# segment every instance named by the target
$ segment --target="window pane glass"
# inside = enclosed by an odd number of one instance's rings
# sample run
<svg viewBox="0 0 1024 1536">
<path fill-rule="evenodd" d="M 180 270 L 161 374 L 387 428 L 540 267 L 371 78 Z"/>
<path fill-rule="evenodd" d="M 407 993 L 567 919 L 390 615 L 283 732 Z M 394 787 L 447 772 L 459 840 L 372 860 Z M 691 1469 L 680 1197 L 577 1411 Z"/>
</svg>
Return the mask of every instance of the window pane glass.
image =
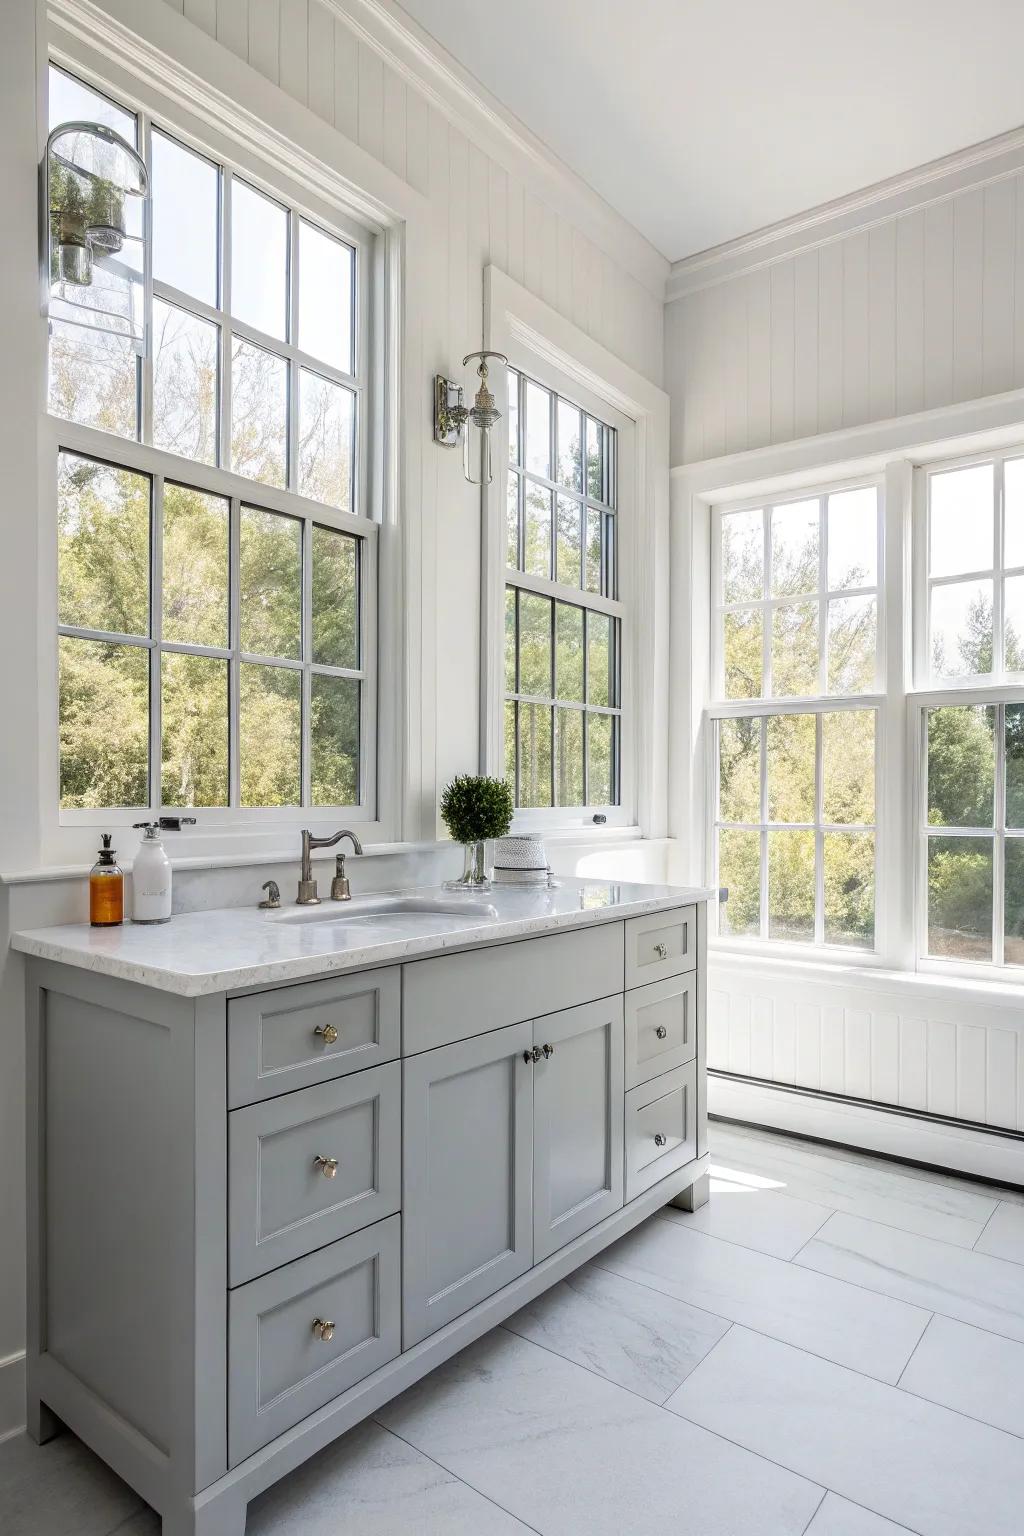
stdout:
<svg viewBox="0 0 1024 1536">
<path fill-rule="evenodd" d="M 728 604 L 759 600 L 764 594 L 764 518 L 762 509 L 724 515 L 721 521 L 723 602 Z"/>
<path fill-rule="evenodd" d="M 718 884 L 728 889 L 728 901 L 718 906 L 720 934 L 736 936 L 758 936 L 760 932 L 760 836 L 758 832 L 721 829 L 718 836 Z"/>
<path fill-rule="evenodd" d="M 853 597 L 830 600 L 828 604 L 828 692 L 835 694 L 863 693 L 874 690 L 876 673 L 877 633 L 876 601 L 874 597 Z"/>
<path fill-rule="evenodd" d="M 813 943 L 815 923 L 815 835 L 813 831 L 773 830 L 768 832 L 768 936 L 778 941 Z"/>
<path fill-rule="evenodd" d="M 172 642 L 223 647 L 228 645 L 229 502 L 225 498 L 165 481 L 163 496 L 163 542 L 162 561 L 163 583 L 162 637 Z"/>
<path fill-rule="evenodd" d="M 565 807 L 577 807 L 585 804 L 584 785 L 584 718 L 582 710 L 559 708 L 555 712 L 556 768 L 556 804 Z"/>
<path fill-rule="evenodd" d="M 550 441 L 551 398 L 549 392 L 528 379 L 525 386 L 526 431 L 526 469 L 545 478 L 551 479 Z"/>
<path fill-rule="evenodd" d="M 288 366 L 284 359 L 234 337 L 232 344 L 231 468 L 237 473 L 277 486 L 285 486 L 287 469 Z"/>
<path fill-rule="evenodd" d="M 1024 671 L 1024 576 L 1006 578 L 1004 586 L 1004 631 L 1005 643 L 1004 660 L 1005 670 L 1013 672 Z"/>
<path fill-rule="evenodd" d="M 358 580 L 359 548 L 357 538 L 315 524 L 312 531 L 312 660 L 319 664 L 354 669 L 359 667 L 359 595 Z"/>
<path fill-rule="evenodd" d="M 275 338 L 286 339 L 288 268 L 287 250 L 288 214 L 284 209 L 236 178 L 231 189 L 231 313 L 245 323 Z"/>
<path fill-rule="evenodd" d="M 214 307 L 218 300 L 219 168 L 154 129 L 151 148 L 152 225 L 153 277 Z"/>
<path fill-rule="evenodd" d="M 509 472 L 507 484 L 507 545 L 506 558 L 507 566 L 512 569 L 519 569 L 519 498 L 520 478 L 517 474 Z"/>
<path fill-rule="evenodd" d="M 584 614 L 581 608 L 565 603 L 555 603 L 556 638 L 556 697 L 563 700 L 577 700 L 582 702 L 584 698 Z"/>
<path fill-rule="evenodd" d="M 763 684 L 762 615 L 760 609 L 730 611 L 723 616 L 725 694 L 728 699 L 756 698 L 761 696 Z"/>
<path fill-rule="evenodd" d="M 301 653 L 301 549 L 302 527 L 300 520 L 248 507 L 242 507 L 240 527 L 240 594 L 241 650 L 247 653 L 298 659 Z"/>
<path fill-rule="evenodd" d="M 311 677 L 311 794 L 313 806 L 355 806 L 359 799 L 359 746 L 360 684 L 358 680 L 313 673 Z"/>
<path fill-rule="evenodd" d="M 824 922 L 825 943 L 868 949 L 874 948 L 874 907 L 875 837 L 869 833 L 827 833 L 823 839 Z"/>
<path fill-rule="evenodd" d="M 63 637 L 59 638 L 60 808 L 89 808 L 146 807 L 149 802 L 148 773 L 149 724 L 149 649 Z"/>
<path fill-rule="evenodd" d="M 552 502 L 552 492 L 527 480 L 525 490 L 524 568 L 527 573 L 549 578 L 551 574 Z"/>
<path fill-rule="evenodd" d="M 815 822 L 816 717 L 811 714 L 770 716 L 766 728 L 768 819 L 773 822 Z"/>
<path fill-rule="evenodd" d="M 175 807 L 226 806 L 228 802 L 228 664 L 225 660 L 165 651 L 161 658 L 162 702 L 161 712 L 162 752 L 161 804 Z"/>
<path fill-rule="evenodd" d="M 931 589 L 930 646 L 933 674 L 939 678 L 990 674 L 993 663 L 993 584 L 990 579 L 978 582 L 945 584 Z"/>
<path fill-rule="evenodd" d="M 516 714 L 517 706 L 514 701 L 506 701 L 504 708 L 504 759 L 506 780 L 512 788 L 517 804 L 520 804 L 516 790 Z"/>
<path fill-rule="evenodd" d="M 614 706 L 618 702 L 614 684 L 611 617 L 590 611 L 587 618 L 588 677 L 587 696 L 590 703 L 605 706 Z"/>
<path fill-rule="evenodd" d="M 514 693 L 518 691 L 516 685 L 516 665 L 517 657 L 516 634 L 516 589 L 506 586 L 505 595 L 505 687 L 507 692 Z"/>
<path fill-rule="evenodd" d="M 995 761 L 995 707 L 967 705 L 928 710 L 928 824 L 935 826 L 991 827 L 993 823 Z"/>
<path fill-rule="evenodd" d="M 604 529 L 611 525 L 611 519 L 591 507 L 586 510 L 586 544 L 584 558 L 584 573 L 585 587 L 587 591 L 600 594 L 605 591 L 602 580 L 602 546 Z"/>
<path fill-rule="evenodd" d="M 993 564 L 994 509 L 993 467 L 990 463 L 934 474 L 929 477 L 929 569 L 933 577 L 991 569 Z"/>
<path fill-rule="evenodd" d="M 718 724 L 719 762 L 719 820 L 733 822 L 760 823 L 760 796 L 761 720 L 755 717 L 735 720 L 721 720 Z"/>
<path fill-rule="evenodd" d="M 1024 829 L 1024 704 L 1007 704 L 1005 711 L 1005 740 L 1006 826 Z"/>
<path fill-rule="evenodd" d="M 1024 458 L 1006 460 L 1004 464 L 1004 499 L 1005 505 L 1004 560 L 1007 568 L 1024 566 Z"/>
<path fill-rule="evenodd" d="M 153 305 L 153 445 L 205 463 L 215 463 L 217 454 L 218 380 L 218 350 L 219 330 L 216 325 L 154 298 Z"/>
<path fill-rule="evenodd" d="M 875 817 L 875 711 L 857 710 L 822 714 L 822 818 L 825 823 L 843 825 L 873 825 Z"/>
<path fill-rule="evenodd" d="M 520 703 L 518 707 L 519 742 L 519 803 L 523 808 L 551 806 L 552 801 L 551 771 L 552 767 L 552 707 Z"/>
<path fill-rule="evenodd" d="M 581 454 L 582 420 L 580 410 L 560 398 L 557 403 L 557 479 L 560 484 L 577 491 L 582 491 L 582 461 Z"/>
<path fill-rule="evenodd" d="M 617 802 L 618 796 L 614 781 L 614 744 L 615 722 L 612 716 L 587 713 L 588 789 L 588 802 L 592 805 L 609 805 Z"/>
<path fill-rule="evenodd" d="M 300 802 L 301 719 L 301 674 L 297 669 L 243 663 L 240 667 L 239 705 L 241 802 L 246 807 L 296 805 Z"/>
<path fill-rule="evenodd" d="M 1007 839 L 1006 846 L 1005 888 L 1004 910 L 1005 922 L 1004 957 L 1006 963 L 1012 965 L 1024 965 L 1024 839 Z"/>
<path fill-rule="evenodd" d="M 549 699 L 553 697 L 551 632 L 552 616 L 552 600 L 522 591 L 519 596 L 520 692 Z"/>
<path fill-rule="evenodd" d="M 811 696 L 819 692 L 819 631 L 818 602 L 783 604 L 772 611 L 772 679 L 774 696 Z"/>
<path fill-rule="evenodd" d="M 352 309 L 354 252 L 352 248 L 300 219 L 299 230 L 299 281 L 298 344 L 302 350 L 344 372 L 353 373 L 352 342 Z"/>
<path fill-rule="evenodd" d="M 48 407 L 50 412 L 63 418 L 134 440 L 138 435 L 137 392 L 137 356 L 123 340 L 50 319 Z"/>
<path fill-rule="evenodd" d="M 521 460 L 519 456 L 519 375 L 515 370 L 509 369 L 507 374 L 508 404 L 509 458 L 509 462 L 513 464 L 520 464 Z"/>
<path fill-rule="evenodd" d="M 771 514 L 772 596 L 783 596 L 817 592 L 819 586 L 819 501 L 814 499 L 772 508 Z"/>
<path fill-rule="evenodd" d="M 149 634 L 150 511 L 150 482 L 148 477 L 65 452 L 58 458 L 58 557 L 59 591 L 58 616 L 60 624 L 104 631 L 145 636 Z"/>
<path fill-rule="evenodd" d="M 581 586 L 582 552 L 582 532 L 584 509 L 582 504 L 567 497 L 559 496 L 557 500 L 556 544 L 556 581 L 577 588 Z"/>
<path fill-rule="evenodd" d="M 873 486 L 829 495 L 827 503 L 828 558 L 827 581 L 829 590 L 875 586 L 877 579 L 877 493 Z"/>
<path fill-rule="evenodd" d="M 298 463 L 298 487 L 300 494 L 347 511 L 352 511 L 352 471 L 354 438 L 355 398 L 351 390 L 304 369 L 300 373 L 300 387 Z"/>
<path fill-rule="evenodd" d="M 113 129 L 132 145 L 136 146 L 136 119 L 133 115 L 96 91 L 51 64 L 48 73 L 49 120 L 50 128 L 69 121 L 82 120 L 103 124 Z"/>
<path fill-rule="evenodd" d="M 586 423 L 587 495 L 601 501 L 608 502 L 609 498 L 605 483 L 605 448 L 606 430 L 604 426 L 588 417 Z"/>
<path fill-rule="evenodd" d="M 991 838 L 930 837 L 928 843 L 928 955 L 970 961 L 991 961 L 992 952 L 993 848 Z"/>
</svg>

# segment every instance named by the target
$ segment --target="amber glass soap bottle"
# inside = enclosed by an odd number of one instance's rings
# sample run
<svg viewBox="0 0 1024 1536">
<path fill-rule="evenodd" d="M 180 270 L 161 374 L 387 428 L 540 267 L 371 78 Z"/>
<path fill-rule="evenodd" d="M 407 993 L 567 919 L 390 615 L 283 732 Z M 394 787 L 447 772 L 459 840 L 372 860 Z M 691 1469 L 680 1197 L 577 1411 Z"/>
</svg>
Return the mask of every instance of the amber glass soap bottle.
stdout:
<svg viewBox="0 0 1024 1536">
<path fill-rule="evenodd" d="M 124 893 L 124 874 L 115 861 L 115 851 L 111 848 L 112 834 L 103 834 L 97 862 L 93 867 L 89 875 L 90 922 L 92 926 L 117 926 L 123 923 Z"/>
</svg>

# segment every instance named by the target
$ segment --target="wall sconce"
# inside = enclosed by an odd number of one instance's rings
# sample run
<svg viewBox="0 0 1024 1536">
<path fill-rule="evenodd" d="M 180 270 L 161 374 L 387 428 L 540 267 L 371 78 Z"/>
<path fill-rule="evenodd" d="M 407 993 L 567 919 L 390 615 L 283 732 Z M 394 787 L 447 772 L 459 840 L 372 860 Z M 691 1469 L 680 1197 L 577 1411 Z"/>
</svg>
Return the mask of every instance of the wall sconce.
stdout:
<svg viewBox="0 0 1024 1536">
<path fill-rule="evenodd" d="M 483 485 L 491 482 L 493 471 L 491 444 L 491 430 L 501 418 L 488 384 L 487 358 L 498 358 L 502 364 L 507 364 L 507 358 L 498 352 L 478 351 L 466 355 L 463 360 L 463 367 L 473 358 L 479 359 L 477 370 L 480 383 L 471 408 L 465 406 L 462 386 L 439 374 L 434 377 L 434 440 L 443 447 L 456 448 L 461 440 L 464 448 L 464 474 L 469 483 Z"/>
</svg>

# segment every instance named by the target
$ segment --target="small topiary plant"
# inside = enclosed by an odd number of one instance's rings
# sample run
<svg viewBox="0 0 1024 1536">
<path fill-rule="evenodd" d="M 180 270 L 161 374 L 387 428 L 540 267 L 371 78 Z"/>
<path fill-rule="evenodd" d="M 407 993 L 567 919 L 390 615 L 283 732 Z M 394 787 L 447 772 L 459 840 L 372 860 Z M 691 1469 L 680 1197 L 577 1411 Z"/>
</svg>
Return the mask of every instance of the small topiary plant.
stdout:
<svg viewBox="0 0 1024 1536">
<path fill-rule="evenodd" d="M 442 820 L 454 840 L 463 844 L 500 837 L 508 833 L 514 814 L 513 792 L 506 780 L 488 776 L 460 775 L 453 779 L 443 791 L 440 808 Z"/>
</svg>

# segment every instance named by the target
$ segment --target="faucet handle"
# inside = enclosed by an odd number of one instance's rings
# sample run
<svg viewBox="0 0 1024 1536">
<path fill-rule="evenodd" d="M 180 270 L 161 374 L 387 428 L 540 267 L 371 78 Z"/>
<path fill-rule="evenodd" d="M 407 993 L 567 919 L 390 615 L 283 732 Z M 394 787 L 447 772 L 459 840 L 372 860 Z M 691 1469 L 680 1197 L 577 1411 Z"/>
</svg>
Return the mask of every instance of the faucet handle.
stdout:
<svg viewBox="0 0 1024 1536">
<path fill-rule="evenodd" d="M 337 901 L 347 901 L 351 899 L 350 883 L 345 871 L 345 853 L 338 853 L 336 857 L 336 872 L 331 884 L 331 899 Z"/>
<path fill-rule="evenodd" d="M 280 891 L 277 882 L 271 879 L 262 885 L 262 890 L 268 891 L 268 897 L 259 903 L 259 909 L 278 909 L 281 904 Z"/>
</svg>

